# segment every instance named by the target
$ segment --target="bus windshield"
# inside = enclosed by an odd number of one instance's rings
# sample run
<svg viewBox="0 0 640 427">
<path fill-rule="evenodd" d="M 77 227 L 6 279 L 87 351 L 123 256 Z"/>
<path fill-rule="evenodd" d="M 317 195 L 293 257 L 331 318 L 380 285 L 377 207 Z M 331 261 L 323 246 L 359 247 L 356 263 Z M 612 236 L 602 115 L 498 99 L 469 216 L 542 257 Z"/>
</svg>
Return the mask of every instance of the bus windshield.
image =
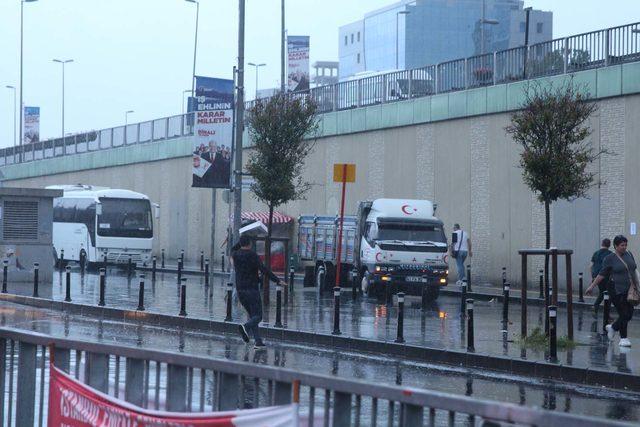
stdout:
<svg viewBox="0 0 640 427">
<path fill-rule="evenodd" d="M 444 243 L 446 240 L 442 227 L 436 224 L 396 223 L 384 223 L 378 224 L 370 223 L 369 237 L 373 240 L 393 240 L 423 242 L 433 242 Z"/>
<path fill-rule="evenodd" d="M 150 201 L 142 199 L 99 198 L 102 205 L 102 214 L 97 218 L 99 236 L 120 237 L 152 238 L 152 221 Z"/>
</svg>

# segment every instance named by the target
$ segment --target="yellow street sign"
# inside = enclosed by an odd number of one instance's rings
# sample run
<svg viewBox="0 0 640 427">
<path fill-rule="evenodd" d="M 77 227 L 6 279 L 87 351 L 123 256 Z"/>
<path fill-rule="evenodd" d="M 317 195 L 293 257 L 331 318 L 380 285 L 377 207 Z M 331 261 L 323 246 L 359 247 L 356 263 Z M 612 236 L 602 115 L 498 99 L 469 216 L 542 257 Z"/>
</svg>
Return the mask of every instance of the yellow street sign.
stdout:
<svg viewBox="0 0 640 427">
<path fill-rule="evenodd" d="M 351 183 L 355 182 L 356 174 L 356 164 L 334 164 L 333 173 L 333 181 L 337 183 L 347 182 Z"/>
</svg>

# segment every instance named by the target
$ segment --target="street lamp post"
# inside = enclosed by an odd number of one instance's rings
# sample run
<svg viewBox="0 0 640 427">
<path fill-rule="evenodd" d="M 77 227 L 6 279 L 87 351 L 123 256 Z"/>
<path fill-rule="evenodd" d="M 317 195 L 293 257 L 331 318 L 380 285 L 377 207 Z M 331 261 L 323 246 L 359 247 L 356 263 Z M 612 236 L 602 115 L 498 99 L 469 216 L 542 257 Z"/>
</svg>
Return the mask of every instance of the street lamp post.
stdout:
<svg viewBox="0 0 640 427">
<path fill-rule="evenodd" d="M 195 93 L 195 78 L 196 68 L 197 46 L 198 27 L 199 13 L 199 2 L 196 0 L 184 0 L 190 3 L 196 3 L 196 20 L 195 25 L 194 48 L 194 53 L 192 79 L 192 90 L 191 88 L 192 93 Z"/>
<path fill-rule="evenodd" d="M 23 26 L 24 4 L 26 2 L 34 2 L 38 0 L 21 0 L 20 21 L 20 79 L 19 83 L 20 101 L 20 122 L 19 120 L 20 136 L 19 145 L 22 146 L 23 140 Z M 19 161 L 21 162 L 23 158 L 21 149 L 19 157 Z"/>
<path fill-rule="evenodd" d="M 66 154 L 66 148 L 65 125 L 65 64 L 73 62 L 73 59 L 62 60 L 58 59 L 53 59 L 53 61 L 62 65 L 62 101 L 61 124 L 62 128 L 63 148 L 63 153 Z"/>
<path fill-rule="evenodd" d="M 286 42 L 285 31 L 285 0 L 281 0 L 281 92 L 284 93 L 286 88 L 285 77 L 285 68 L 286 70 L 285 61 L 285 51 L 286 45 L 285 47 Z"/>
<path fill-rule="evenodd" d="M 399 15 L 407 15 L 411 13 L 408 11 L 398 11 L 396 14 L 396 52 L 395 65 L 396 71 L 399 67 Z"/>
<path fill-rule="evenodd" d="M 16 122 L 16 111 L 17 107 L 16 94 L 16 87 L 11 85 L 7 85 L 6 88 L 14 90 L 13 91 L 14 106 L 13 109 L 13 128 L 14 150 L 14 155 L 15 153 L 15 148 L 17 144 Z"/>
<path fill-rule="evenodd" d="M 483 55 L 485 51 L 485 39 L 484 26 L 485 24 L 494 25 L 498 25 L 500 21 L 493 19 L 488 19 L 485 17 L 486 1 L 487 0 L 483 0 L 482 4 L 482 8 L 480 24 L 481 41 L 480 44 L 480 54 Z"/>
<path fill-rule="evenodd" d="M 256 67 L 255 68 L 256 83 L 255 88 L 255 98 L 257 101 L 258 97 L 258 81 L 259 67 L 266 66 L 266 63 L 254 64 L 256 63 L 249 62 L 248 65 Z"/>
</svg>

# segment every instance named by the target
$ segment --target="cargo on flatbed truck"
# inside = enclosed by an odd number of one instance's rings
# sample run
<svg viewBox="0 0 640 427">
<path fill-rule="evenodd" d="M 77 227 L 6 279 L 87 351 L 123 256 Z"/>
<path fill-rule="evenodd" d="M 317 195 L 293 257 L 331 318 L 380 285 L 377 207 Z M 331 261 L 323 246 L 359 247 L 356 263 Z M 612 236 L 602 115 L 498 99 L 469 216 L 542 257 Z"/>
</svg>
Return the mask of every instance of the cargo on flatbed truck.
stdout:
<svg viewBox="0 0 640 427">
<path fill-rule="evenodd" d="M 448 284 L 448 246 L 443 224 L 435 215 L 435 205 L 427 200 L 379 199 L 360 202 L 357 216 L 344 216 L 340 284 L 350 286 L 352 282 L 350 275 L 353 270 L 357 272 L 357 283 L 366 294 L 381 298 L 400 291 L 413 295 L 420 295 L 434 301 L 438 296 L 440 288 Z M 325 290 L 330 289 L 335 283 L 339 217 L 306 215 L 299 218 L 298 242 L 298 254 L 305 267 L 305 281 Z"/>
</svg>

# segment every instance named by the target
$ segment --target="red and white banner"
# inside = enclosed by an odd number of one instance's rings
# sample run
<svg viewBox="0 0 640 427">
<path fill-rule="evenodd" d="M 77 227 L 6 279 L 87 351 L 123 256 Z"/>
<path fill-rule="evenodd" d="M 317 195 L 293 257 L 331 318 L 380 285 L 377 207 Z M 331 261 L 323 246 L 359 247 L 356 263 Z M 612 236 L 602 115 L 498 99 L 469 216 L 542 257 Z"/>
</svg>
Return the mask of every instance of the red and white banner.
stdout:
<svg viewBox="0 0 640 427">
<path fill-rule="evenodd" d="M 298 426 L 298 411 L 297 404 L 235 411 L 208 413 L 177 413 L 147 410 L 114 398 L 89 387 L 79 382 L 51 364 L 48 426 L 77 427 L 114 427 L 209 426 L 214 427 L 241 426 L 245 427 L 254 426 L 274 426 L 281 427 Z"/>
</svg>

